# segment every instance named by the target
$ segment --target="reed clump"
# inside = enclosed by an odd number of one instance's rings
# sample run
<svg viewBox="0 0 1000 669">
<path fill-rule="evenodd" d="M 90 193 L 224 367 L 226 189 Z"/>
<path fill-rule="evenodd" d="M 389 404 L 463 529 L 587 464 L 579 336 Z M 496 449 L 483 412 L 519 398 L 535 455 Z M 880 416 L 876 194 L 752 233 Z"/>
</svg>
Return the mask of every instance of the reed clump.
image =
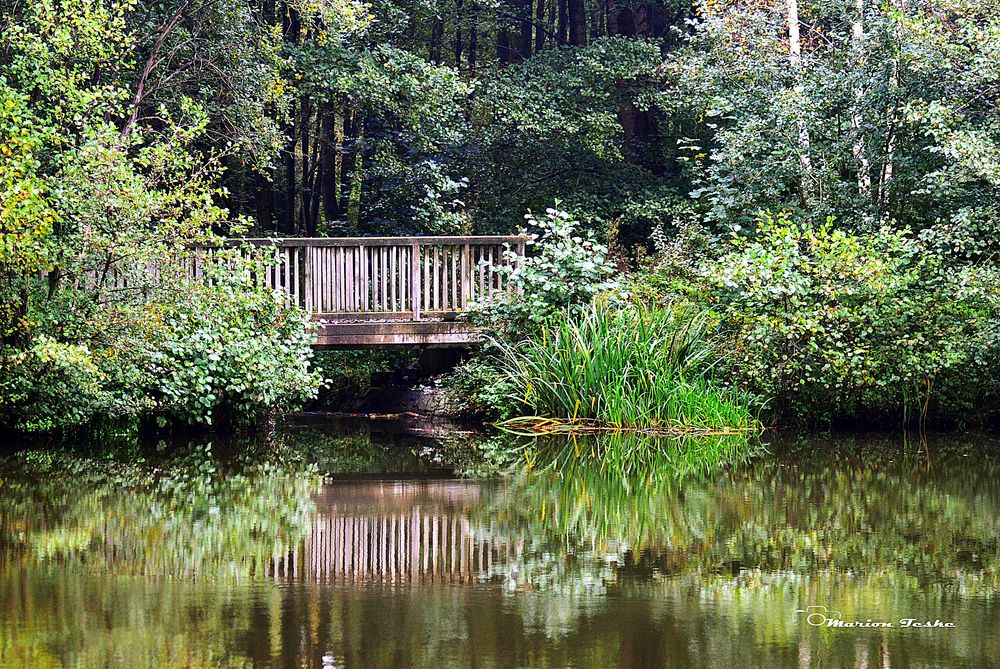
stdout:
<svg viewBox="0 0 1000 669">
<path fill-rule="evenodd" d="M 518 418 L 513 424 L 520 430 L 538 429 L 553 430 L 553 419 L 567 427 L 638 429 L 666 431 L 744 431 L 758 428 L 752 408 L 752 398 L 739 390 L 723 386 L 711 375 L 718 357 L 707 313 L 678 307 L 637 305 L 619 306 L 597 303 L 590 308 L 549 322 L 530 338 L 515 344 L 500 343 L 508 376 L 520 395 L 516 399 L 535 415 Z"/>
</svg>

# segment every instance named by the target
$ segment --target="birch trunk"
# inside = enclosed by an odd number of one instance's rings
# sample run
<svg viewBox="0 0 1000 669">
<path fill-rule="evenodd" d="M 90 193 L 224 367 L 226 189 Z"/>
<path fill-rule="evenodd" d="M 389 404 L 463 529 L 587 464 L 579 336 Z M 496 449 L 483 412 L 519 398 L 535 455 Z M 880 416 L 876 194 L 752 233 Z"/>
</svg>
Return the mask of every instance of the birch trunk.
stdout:
<svg viewBox="0 0 1000 669">
<path fill-rule="evenodd" d="M 852 24 L 852 46 L 856 71 L 856 78 L 852 87 L 852 92 L 854 107 L 852 112 L 851 123 L 853 139 L 853 154 L 858 168 L 857 184 L 859 197 L 863 200 L 866 206 L 871 204 L 871 169 L 867 154 L 863 129 L 864 120 L 861 108 L 864 100 L 864 89 L 860 80 L 863 65 L 864 16 L 865 11 L 864 0 L 855 0 L 855 14 Z"/>
<path fill-rule="evenodd" d="M 879 180 L 878 190 L 879 206 L 884 212 L 888 205 L 889 188 L 893 178 L 894 164 L 894 155 L 896 139 L 897 112 L 894 107 L 890 113 L 890 124 L 885 150 L 885 156 Z M 899 84 L 899 59 L 895 58 L 892 63 L 890 74 L 890 89 L 894 100 L 895 92 Z"/>
<path fill-rule="evenodd" d="M 802 101 L 804 97 L 804 86 L 802 82 L 802 72 L 803 68 L 798 13 L 797 0 L 787 0 L 787 14 L 789 46 L 789 59 L 796 81 L 794 89 L 796 100 Z M 801 171 L 801 187 L 803 200 L 806 204 L 810 204 L 813 182 L 813 169 L 811 159 L 810 138 L 805 118 L 800 112 L 797 119 L 799 159 Z"/>
</svg>

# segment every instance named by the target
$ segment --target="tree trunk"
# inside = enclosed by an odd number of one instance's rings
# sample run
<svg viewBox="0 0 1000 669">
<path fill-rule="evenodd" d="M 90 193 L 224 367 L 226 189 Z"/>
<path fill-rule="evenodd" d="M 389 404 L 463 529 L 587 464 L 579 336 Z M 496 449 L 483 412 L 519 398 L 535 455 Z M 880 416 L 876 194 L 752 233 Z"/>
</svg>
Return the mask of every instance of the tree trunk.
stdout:
<svg viewBox="0 0 1000 669">
<path fill-rule="evenodd" d="M 534 52 L 537 53 L 541 51 L 544 45 L 545 39 L 545 16 L 546 0 L 537 0 L 535 10 L 535 31 Z"/>
<path fill-rule="evenodd" d="M 618 115 L 623 131 L 623 147 L 626 160 L 631 164 L 643 167 L 655 174 L 662 174 L 665 170 L 658 121 L 654 109 L 639 110 L 631 100 L 623 100 L 619 105 Z M 617 9 L 614 0 L 608 0 L 605 4 L 609 27 L 613 25 L 616 31 L 612 34 L 630 37 L 648 37 L 651 24 L 646 18 L 646 7 L 637 9 L 627 6 Z"/>
<path fill-rule="evenodd" d="M 454 62 L 456 68 L 461 69 L 462 64 L 463 44 L 462 17 L 463 0 L 455 0 L 456 22 L 454 52 Z"/>
<path fill-rule="evenodd" d="M 533 32 L 532 19 L 532 14 L 533 4 L 532 0 L 518 0 L 518 10 L 519 34 L 518 55 L 521 60 L 529 59 L 532 54 L 532 36 Z"/>
<path fill-rule="evenodd" d="M 300 213 L 300 229 L 304 230 L 307 237 L 315 236 L 316 231 L 310 206 L 311 202 L 311 175 L 312 169 L 311 152 L 311 107 L 307 95 L 302 95 L 301 100 L 301 164 L 302 170 L 299 194 L 301 200 Z"/>
<path fill-rule="evenodd" d="M 321 145 L 319 186 L 322 198 L 323 220 L 328 223 L 338 219 L 336 147 L 337 149 L 335 115 L 333 107 L 329 103 L 325 103 L 320 106 L 320 113 L 322 117 L 320 140 Z"/>
<path fill-rule="evenodd" d="M 470 33 L 467 59 L 469 68 L 474 71 L 477 65 L 478 49 L 479 14 L 480 10 L 478 2 L 472 1 L 470 11 Z"/>
<path fill-rule="evenodd" d="M 256 215 L 259 228 L 266 231 L 271 231 L 275 229 L 274 210 L 275 206 L 274 195 L 274 183 L 264 175 L 255 171 L 254 176 L 256 196 Z"/>
<path fill-rule="evenodd" d="M 854 81 L 852 85 L 853 109 L 851 118 L 852 136 L 852 149 L 858 171 L 857 182 L 858 194 L 866 210 L 863 217 L 867 223 L 870 218 L 867 210 L 871 205 L 871 170 L 865 145 L 864 122 L 862 107 L 864 100 L 864 90 L 860 80 L 862 76 L 863 65 L 864 15 L 865 11 L 864 0 L 855 0 L 855 15 L 852 21 L 852 36 L 851 41 L 855 65 Z"/>
<path fill-rule="evenodd" d="M 497 33 L 496 47 L 498 63 L 502 68 L 511 62 L 511 54 L 509 34 L 506 28 L 500 28 Z"/>
<path fill-rule="evenodd" d="M 296 164 L 295 153 L 297 143 L 295 139 L 295 128 L 293 123 L 287 128 L 290 138 L 281 153 L 281 160 L 283 175 L 283 191 L 278 203 L 280 209 L 281 227 L 282 232 L 289 235 L 295 233 L 296 211 L 296 195 L 297 191 L 296 178 Z"/>
<path fill-rule="evenodd" d="M 548 11 L 547 20 L 547 34 L 552 39 L 558 39 L 556 33 L 556 18 L 557 10 L 556 12 L 557 0 L 544 0 L 548 6 L 547 11 Z"/>
<path fill-rule="evenodd" d="M 569 22 L 568 13 L 568 6 L 569 0 L 557 0 L 558 22 L 558 28 L 557 37 L 560 43 L 564 44 L 568 43 L 568 26 Z"/>
<path fill-rule="evenodd" d="M 615 35 L 619 34 L 619 29 L 617 13 L 615 5 L 615 0 L 606 0 L 605 3 L 606 25 L 608 35 Z"/>
<path fill-rule="evenodd" d="M 348 203 L 351 190 L 351 177 L 355 163 L 354 156 L 358 143 L 355 137 L 355 127 L 356 111 L 349 101 L 345 99 L 343 109 L 343 114 L 339 158 L 340 163 L 339 170 L 338 210 L 341 218 L 347 218 Z"/>
<path fill-rule="evenodd" d="M 886 142 L 884 159 L 879 177 L 878 192 L 879 205 L 882 210 L 882 217 L 885 218 L 889 203 L 889 193 L 894 174 L 894 158 L 898 120 L 895 102 L 895 98 L 900 79 L 900 64 L 898 56 L 893 60 L 889 77 L 890 99 L 889 123 Z"/>
<path fill-rule="evenodd" d="M 569 43 L 576 46 L 586 46 L 588 42 L 587 29 L 587 19 L 584 0 L 567 0 L 568 17 L 569 27 Z"/>
<path fill-rule="evenodd" d="M 896 100 L 901 76 L 900 48 L 897 44 L 889 76 L 889 120 L 885 150 L 885 154 L 879 176 L 878 192 L 879 204 L 882 211 L 881 216 L 884 220 L 888 214 L 890 188 L 894 174 L 894 159 L 898 121 L 898 116 Z M 904 13 L 907 9 L 907 0 L 901 0 L 899 7 Z M 894 8 L 895 3 L 890 2 L 890 8 Z"/>
<path fill-rule="evenodd" d="M 802 61 L 797 0 L 787 0 L 787 13 L 789 48 L 789 61 L 796 80 L 794 91 L 798 100 L 803 102 L 804 94 L 804 87 L 802 81 Z M 810 204 L 813 186 L 813 170 L 811 160 L 811 146 L 807 123 L 803 115 L 799 114 L 797 119 L 799 160 L 801 172 L 801 192 L 804 205 Z"/>
<path fill-rule="evenodd" d="M 443 21 L 440 16 L 436 16 L 432 23 L 429 51 L 429 58 L 432 63 L 439 65 L 442 63 L 442 47 L 444 27 Z"/>
<path fill-rule="evenodd" d="M 279 203 L 281 207 L 281 230 L 286 234 L 294 234 L 296 229 L 297 171 L 296 153 L 297 141 L 297 122 L 293 112 L 291 122 L 285 127 L 288 140 L 282 152 L 281 159 L 284 174 L 283 193 Z M 300 32 L 300 23 L 297 11 L 285 1 L 282 5 L 282 30 L 285 41 L 294 44 L 298 43 Z"/>
<path fill-rule="evenodd" d="M 361 117 L 356 124 L 356 140 L 353 159 L 351 183 L 347 208 L 347 217 L 350 227 L 356 235 L 360 233 L 360 208 L 363 180 L 363 153 L 362 149 L 366 124 L 365 119 Z"/>
</svg>

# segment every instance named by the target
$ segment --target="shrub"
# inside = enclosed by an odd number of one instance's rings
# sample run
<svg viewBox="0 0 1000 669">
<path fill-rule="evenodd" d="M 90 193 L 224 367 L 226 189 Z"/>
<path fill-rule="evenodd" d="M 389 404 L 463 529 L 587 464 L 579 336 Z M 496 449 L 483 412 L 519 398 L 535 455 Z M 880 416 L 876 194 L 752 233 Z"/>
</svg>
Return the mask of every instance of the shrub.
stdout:
<svg viewBox="0 0 1000 669">
<path fill-rule="evenodd" d="M 196 424 L 216 424 L 222 420 L 249 424 L 270 411 L 293 408 L 316 393 L 322 377 L 311 369 L 311 335 L 307 318 L 299 309 L 284 305 L 284 298 L 254 280 L 260 266 L 233 255 L 226 264 L 207 265 L 204 280 L 189 279 L 182 270 L 162 274 L 159 281 L 149 281 L 136 289 L 121 290 L 115 299 L 99 300 L 96 293 L 66 287 L 57 291 L 52 299 L 38 299 L 26 319 L 32 326 L 23 330 L 24 344 L 0 349 L 0 425 L 20 430 L 41 431 L 83 424 L 99 417 L 138 418 L 151 415 Z"/>
<path fill-rule="evenodd" d="M 505 353 L 507 374 L 520 393 L 519 402 L 539 415 L 571 421 L 588 420 L 611 426 L 626 427 L 675 427 L 744 429 L 756 424 L 749 410 L 749 399 L 740 392 L 717 385 L 708 375 L 715 358 L 706 315 L 668 307 L 618 307 L 597 303 L 591 309 L 550 321 L 538 334 L 519 344 L 501 346 Z"/>
<path fill-rule="evenodd" d="M 503 255 L 508 264 L 496 270 L 507 275 L 512 289 L 501 303 L 481 306 L 477 318 L 498 323 L 508 323 L 514 332 L 524 332 L 524 326 L 540 324 L 555 313 L 564 311 L 577 312 L 584 308 L 598 295 L 618 285 L 612 280 L 614 269 L 608 258 L 608 248 L 579 232 L 579 222 L 567 213 L 549 207 L 544 217 L 536 217 L 530 212 L 525 216 L 528 228 L 521 232 L 527 236 L 526 245 L 532 250 L 523 257 L 508 246 Z"/>
<path fill-rule="evenodd" d="M 141 391 L 152 397 L 157 411 L 181 418 L 191 423 L 212 424 L 222 415 L 237 423 L 254 421 L 270 411 L 294 408 L 315 395 L 322 379 L 311 367 L 313 337 L 309 329 L 307 316 L 298 309 L 284 304 L 284 297 L 254 283 L 252 276 L 253 266 L 249 264 L 235 270 L 221 266 L 208 267 L 208 281 L 191 281 L 182 291 L 172 292 L 158 320 L 159 330 L 154 333 L 154 347 L 148 357 L 151 383 Z"/>
<path fill-rule="evenodd" d="M 925 412 L 933 395 L 952 404 L 961 402 L 964 389 L 980 386 L 996 372 L 988 369 L 997 347 L 990 334 L 997 315 L 997 302 L 985 266 L 955 265 L 906 232 L 884 228 L 868 234 L 854 234 L 834 229 L 829 223 L 816 227 L 799 227 L 785 214 L 761 216 L 754 238 L 734 237 L 732 252 L 705 264 L 705 275 L 713 287 L 715 305 L 729 336 L 729 368 L 737 382 L 772 399 L 771 405 L 780 416 L 813 421 L 865 414 L 883 415 L 889 412 Z"/>
<path fill-rule="evenodd" d="M 503 360 L 491 351 L 479 353 L 458 365 L 443 381 L 443 385 L 449 396 L 450 403 L 458 412 L 491 419 L 506 419 L 513 416 L 518 404 L 511 398 L 517 391 L 502 368 Z"/>
<path fill-rule="evenodd" d="M 0 355 L 0 424 L 26 431 L 45 431 L 64 425 L 86 422 L 92 415 L 110 408 L 111 398 L 105 386 L 105 375 L 94 361 L 91 350 L 86 346 L 59 342 L 46 335 L 39 335 L 23 349 L 6 348 Z"/>
</svg>

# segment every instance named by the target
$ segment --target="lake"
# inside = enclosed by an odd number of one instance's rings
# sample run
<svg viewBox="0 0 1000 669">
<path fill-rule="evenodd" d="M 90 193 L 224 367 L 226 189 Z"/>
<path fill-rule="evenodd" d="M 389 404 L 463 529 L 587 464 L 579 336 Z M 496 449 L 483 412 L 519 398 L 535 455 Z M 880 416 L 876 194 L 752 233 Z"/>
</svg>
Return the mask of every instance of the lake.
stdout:
<svg viewBox="0 0 1000 669">
<path fill-rule="evenodd" d="M 502 434 L 416 436 L 370 425 L 311 421 L 283 425 L 276 434 L 250 444 L 202 441 L 118 446 L 105 440 L 74 451 L 9 444 L 0 467 L 0 668 L 272 667 L 276 668 L 661 667 L 1000 667 L 1000 442 L 986 437 L 764 437 L 750 444 L 737 437 L 673 440 L 637 435 L 526 438 Z"/>
</svg>

